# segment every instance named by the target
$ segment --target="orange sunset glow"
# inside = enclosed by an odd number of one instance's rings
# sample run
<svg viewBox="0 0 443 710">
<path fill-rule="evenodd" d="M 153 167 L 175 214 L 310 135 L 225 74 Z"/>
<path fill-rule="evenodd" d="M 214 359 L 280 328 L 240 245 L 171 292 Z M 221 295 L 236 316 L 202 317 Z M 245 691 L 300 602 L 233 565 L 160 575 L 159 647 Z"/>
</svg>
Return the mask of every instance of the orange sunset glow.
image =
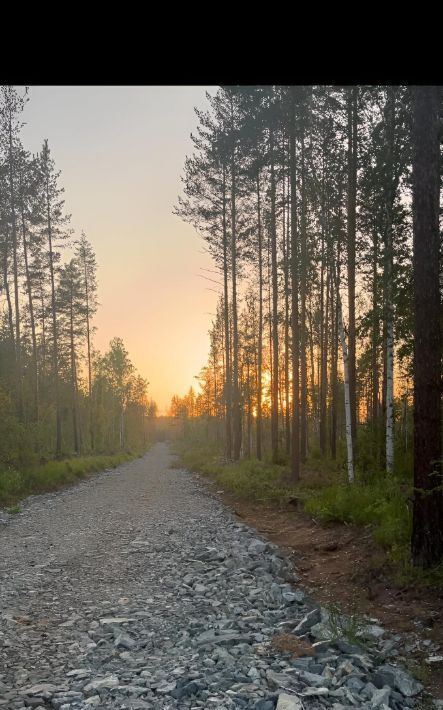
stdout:
<svg viewBox="0 0 443 710">
<path fill-rule="evenodd" d="M 41 148 L 42 135 L 48 139 L 53 156 L 60 170 L 67 210 L 72 213 L 71 225 L 77 235 L 84 230 L 96 253 L 98 265 L 99 307 L 95 321 L 94 346 L 103 352 L 114 335 L 122 337 L 137 369 L 149 382 L 149 395 L 158 403 L 160 413 L 166 411 L 173 393 L 184 391 L 198 372 L 207 353 L 207 333 L 217 297 L 196 274 L 210 265 L 210 258 L 203 250 L 203 243 L 192 228 L 171 213 L 180 189 L 180 179 L 185 155 L 191 152 L 190 132 L 195 128 L 194 106 L 204 106 L 206 90 L 215 91 L 214 87 L 170 86 L 125 87 L 35 86 L 29 90 L 30 100 L 24 110 L 24 140 L 31 151 L 36 152 Z"/>
</svg>

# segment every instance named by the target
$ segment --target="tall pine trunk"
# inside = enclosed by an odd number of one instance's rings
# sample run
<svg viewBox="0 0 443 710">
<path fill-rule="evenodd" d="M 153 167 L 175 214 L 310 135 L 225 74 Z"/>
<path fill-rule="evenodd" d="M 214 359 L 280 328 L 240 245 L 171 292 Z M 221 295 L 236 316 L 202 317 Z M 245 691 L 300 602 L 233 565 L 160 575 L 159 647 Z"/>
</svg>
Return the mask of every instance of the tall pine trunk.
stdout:
<svg viewBox="0 0 443 710">
<path fill-rule="evenodd" d="M 378 462 L 380 454 L 379 439 L 379 358 L 378 354 L 379 344 L 379 305 L 378 301 L 379 297 L 378 286 L 378 233 L 376 225 L 374 226 L 373 247 L 372 286 L 372 315 L 371 358 L 372 380 L 372 397 L 371 414 L 373 438 L 374 458 Z"/>
<path fill-rule="evenodd" d="M 357 168 L 357 107 L 358 87 L 348 88 L 347 103 L 348 123 L 347 127 L 348 135 L 348 192 L 347 215 L 347 260 L 348 282 L 348 339 L 349 361 L 349 391 L 351 414 L 351 426 L 354 445 L 356 440 L 357 413 L 356 390 L 356 340 L 355 317 L 355 284 L 356 280 L 355 269 L 356 214 Z"/>
<path fill-rule="evenodd" d="M 261 215 L 260 188 L 260 174 L 258 170 L 257 175 L 257 219 L 258 241 L 258 260 L 259 282 L 259 312 L 258 335 L 257 370 L 257 378 L 258 382 L 257 393 L 256 439 L 256 449 L 258 461 L 262 459 L 262 369 L 263 347 L 263 247 L 262 238 Z"/>
<path fill-rule="evenodd" d="M 296 132 L 295 121 L 296 115 L 295 96 L 296 88 L 292 86 L 290 100 L 289 132 L 290 140 L 290 187 L 291 221 L 291 311 L 292 358 L 291 362 L 292 378 L 292 411 L 291 444 L 291 463 L 292 481 L 297 482 L 300 477 L 300 413 L 299 390 L 299 361 L 300 339 L 298 305 L 299 279 L 297 220 L 296 187 Z"/>
<path fill-rule="evenodd" d="M 413 110 L 413 200 L 414 254 L 413 259 L 414 279 L 414 498 L 412 544 L 412 556 L 414 565 L 428 567 L 443 561 L 443 509 L 441 427 L 441 329 L 439 208 L 440 192 L 440 128 L 439 115 L 441 96 L 441 87 L 429 86 L 420 86 L 412 88 Z"/>
<path fill-rule="evenodd" d="M 225 447 L 225 451 L 227 460 L 232 459 L 232 386 L 230 346 L 229 307 L 228 276 L 228 240 L 227 229 L 226 206 L 226 170 L 223 164 L 223 183 L 222 187 L 223 191 L 222 195 L 223 211 L 223 282 L 224 292 L 223 303 L 225 354 Z"/>
<path fill-rule="evenodd" d="M 301 389 L 300 393 L 301 403 L 300 444 L 300 454 L 302 463 L 306 461 L 307 451 L 307 366 L 306 319 L 306 293 L 307 271 L 307 244 L 306 223 L 307 217 L 306 212 L 307 208 L 306 201 L 306 176 L 304 136 L 304 129 L 301 138 L 301 198 L 300 245 L 300 298 L 301 302 L 300 325 L 300 363 Z"/>
<path fill-rule="evenodd" d="M 238 370 L 239 364 L 238 320 L 237 301 L 237 266 L 236 197 L 236 178 L 235 143 L 234 124 L 233 101 L 231 96 L 231 138 L 232 142 L 231 149 L 231 259 L 232 281 L 232 309 L 233 331 L 233 365 L 232 378 L 233 386 L 232 390 L 233 416 L 233 459 L 237 461 L 240 457 L 242 438 L 242 423 L 239 384 L 239 374 Z"/>
<path fill-rule="evenodd" d="M 385 330 L 386 336 L 385 349 L 386 375 L 385 379 L 386 385 L 386 428 L 385 432 L 386 472 L 392 473 L 394 465 L 394 353 L 393 310 L 393 289 L 392 285 L 393 273 L 393 207 L 395 191 L 393 172 L 394 168 L 395 114 L 395 87 L 388 87 L 385 115 L 385 132 L 386 154 L 385 167 L 386 171 L 385 188 L 385 221 L 384 278 Z"/>
<path fill-rule="evenodd" d="M 89 417 L 90 440 L 91 446 L 91 450 L 94 451 L 95 444 L 94 437 L 93 415 L 92 406 L 92 366 L 91 349 L 90 326 L 90 314 L 89 291 L 89 282 L 86 258 L 84 258 L 85 299 L 85 305 L 86 309 L 85 316 L 86 324 L 87 346 L 88 374 L 88 395 Z"/>
<path fill-rule="evenodd" d="M 322 212 L 321 219 L 321 262 L 320 285 L 320 357 L 319 400 L 319 440 L 321 455 L 326 456 L 326 398 L 327 376 L 326 370 L 327 354 L 327 330 L 328 326 L 324 311 L 324 302 L 325 304 L 324 291 L 325 280 L 324 276 L 326 267 L 325 260 L 325 225 L 326 215 L 325 186 L 325 176 L 324 155 L 325 149 L 323 146 L 322 167 L 322 184 L 321 207 Z M 328 283 L 326 283 L 326 301 L 328 298 Z"/>
<path fill-rule="evenodd" d="M 354 459 L 353 450 L 352 427 L 351 396 L 350 398 L 350 375 L 348 347 L 345 334 L 343 320 L 341 301 L 339 289 L 340 280 L 339 273 L 337 273 L 336 282 L 336 288 L 337 310 L 338 319 L 337 324 L 342 348 L 344 379 L 345 409 L 345 425 L 347 452 L 348 482 L 352 483 L 354 479 Z"/>
<path fill-rule="evenodd" d="M 55 276 L 53 246 L 52 234 L 51 211 L 49 185 L 49 177 L 46 173 L 46 209 L 49 255 L 49 261 L 51 288 L 51 305 L 52 325 L 53 347 L 53 367 L 56 405 L 56 458 L 61 456 L 62 437 L 61 426 L 61 413 L 59 383 L 58 346 L 57 312 L 56 307 L 55 280 Z"/>
<path fill-rule="evenodd" d="M 289 230 L 289 218 L 286 226 L 287 209 L 286 204 L 286 193 L 285 189 L 286 179 L 286 169 L 283 172 L 283 207 L 282 214 L 283 218 L 282 227 L 282 240 L 283 258 L 284 280 L 284 340 L 285 344 L 284 353 L 284 394 L 285 404 L 283 413 L 285 425 L 285 446 L 286 454 L 289 455 L 290 451 L 290 430 L 289 377 L 289 259 L 290 253 Z M 286 145 L 283 140 L 283 155 L 285 156 Z"/>
<path fill-rule="evenodd" d="M 271 435 L 272 457 L 273 461 L 277 463 L 279 454 L 278 437 L 278 402 L 279 380 L 278 325 L 278 291 L 277 268 L 276 210 L 275 168 L 274 163 L 274 142 L 273 129 L 271 128 L 269 137 L 270 159 L 270 199 L 271 203 L 270 226 L 271 254 L 272 290 L 272 347 L 273 373 L 271 397 Z"/>
<path fill-rule="evenodd" d="M 79 440 L 78 419 L 77 396 L 76 358 L 75 357 L 74 326 L 74 313 L 72 280 L 71 280 L 70 303 L 70 348 L 71 370 L 71 384 L 72 406 L 73 430 L 74 450 L 77 455 L 80 453 Z"/>
<path fill-rule="evenodd" d="M 9 176 L 10 205 L 11 215 L 12 248 L 13 264 L 14 297 L 15 319 L 15 339 L 16 371 L 17 401 L 17 413 L 20 420 L 22 420 L 24 415 L 23 406 L 23 390 L 22 373 L 21 350 L 20 313 L 19 282 L 18 248 L 15 197 L 14 178 L 13 155 L 12 126 L 12 117 L 10 109 L 8 129 L 9 136 L 8 155 L 9 168 L 8 172 Z"/>
<path fill-rule="evenodd" d="M 31 331 L 32 353 L 33 371 L 34 409 L 34 418 L 37 422 L 39 418 L 39 384 L 37 340 L 35 322 L 35 320 L 31 274 L 30 274 L 28 253 L 27 234 L 22 184 L 20 182 L 20 202 L 22 229 L 22 237 L 24 261 L 25 268 L 26 288 L 27 293 Z"/>
</svg>

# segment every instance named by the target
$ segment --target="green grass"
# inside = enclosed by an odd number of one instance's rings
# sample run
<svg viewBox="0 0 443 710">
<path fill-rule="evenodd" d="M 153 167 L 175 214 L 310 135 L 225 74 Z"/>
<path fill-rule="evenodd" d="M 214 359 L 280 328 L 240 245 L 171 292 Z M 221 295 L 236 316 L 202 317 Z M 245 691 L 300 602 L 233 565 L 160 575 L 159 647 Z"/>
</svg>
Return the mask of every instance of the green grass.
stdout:
<svg viewBox="0 0 443 710">
<path fill-rule="evenodd" d="M 224 489 L 246 499 L 259 502 L 272 502 L 283 505 L 293 498 L 298 499 L 307 513 L 322 521 L 348 523 L 368 527 L 372 532 L 376 543 L 385 550 L 395 581 L 430 588 L 443 589 L 443 564 L 428 571 L 413 568 L 410 559 L 410 542 L 412 523 L 411 505 L 412 487 L 405 476 L 388 476 L 384 473 L 356 472 L 356 480 L 352 485 L 348 484 L 343 463 L 311 456 L 302 471 L 301 481 L 296 485 L 291 484 L 288 466 L 253 459 L 230 463 L 224 462 L 221 449 L 197 436 L 189 436 L 174 445 L 182 466 L 211 477 Z"/>
<path fill-rule="evenodd" d="M 89 474 L 115 467 L 142 454 L 121 452 L 117 454 L 78 457 L 61 460 L 54 460 L 22 470 L 12 470 L 0 471 L 0 505 L 15 505 L 9 512 L 20 512 L 15 504 L 26 496 L 55 490 L 83 479 Z"/>
<path fill-rule="evenodd" d="M 364 526 L 369 525 L 373 527 L 375 540 L 383 547 L 390 549 L 394 552 L 409 543 L 411 532 L 411 517 L 408 505 L 408 491 L 403 489 L 395 478 L 375 476 L 371 479 L 363 481 L 357 479 L 352 485 L 346 482 L 341 482 L 327 486 L 320 490 L 310 491 L 305 500 L 304 505 L 307 512 L 325 521 L 335 521 L 351 523 Z"/>
<path fill-rule="evenodd" d="M 199 472 L 212 478 L 221 486 L 241 497 L 253 498 L 255 500 L 263 502 L 268 501 L 283 502 L 288 500 L 294 492 L 285 480 L 288 475 L 287 467 L 253 459 L 245 459 L 235 463 L 227 463 L 223 461 L 221 451 L 217 447 L 204 442 L 188 440 L 176 442 L 175 451 L 178 454 L 181 466 Z"/>
<path fill-rule="evenodd" d="M 342 638 L 346 639 L 350 643 L 359 646 L 363 649 L 367 650 L 370 644 L 365 640 L 360 635 L 367 625 L 367 621 L 361 613 L 357 609 L 355 603 L 353 608 L 345 614 L 343 612 L 337 603 L 333 603 L 327 604 L 325 608 L 328 613 L 328 618 L 326 624 L 329 629 L 331 638 L 335 640 Z"/>
</svg>

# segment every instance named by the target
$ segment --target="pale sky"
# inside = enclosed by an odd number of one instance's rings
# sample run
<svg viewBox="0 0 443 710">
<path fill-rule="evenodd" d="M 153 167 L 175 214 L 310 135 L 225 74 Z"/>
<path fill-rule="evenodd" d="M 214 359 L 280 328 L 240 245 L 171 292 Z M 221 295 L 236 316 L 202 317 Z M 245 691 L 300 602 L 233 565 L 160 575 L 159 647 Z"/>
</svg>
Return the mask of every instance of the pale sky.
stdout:
<svg viewBox="0 0 443 710">
<path fill-rule="evenodd" d="M 193 151 L 190 136 L 197 123 L 193 107 L 205 108 L 205 90 L 215 93 L 216 87 L 155 86 L 145 87 L 31 87 L 24 116 L 23 140 L 25 147 L 34 153 L 40 150 L 43 139 L 47 138 L 64 187 L 67 212 L 72 214 L 71 225 L 77 234 L 84 230 L 97 255 L 100 306 L 95 321 L 97 329 L 93 345 L 104 351 L 113 335 L 122 337 L 134 365 L 149 382 L 149 393 L 165 412 L 174 393 L 184 394 L 206 361 L 209 344 L 207 334 L 218 295 L 206 288 L 214 285 L 197 276 L 201 268 L 211 267 L 209 256 L 202 252 L 204 243 L 191 227 L 171 213 L 181 189 L 181 178 L 185 156 Z"/>
</svg>

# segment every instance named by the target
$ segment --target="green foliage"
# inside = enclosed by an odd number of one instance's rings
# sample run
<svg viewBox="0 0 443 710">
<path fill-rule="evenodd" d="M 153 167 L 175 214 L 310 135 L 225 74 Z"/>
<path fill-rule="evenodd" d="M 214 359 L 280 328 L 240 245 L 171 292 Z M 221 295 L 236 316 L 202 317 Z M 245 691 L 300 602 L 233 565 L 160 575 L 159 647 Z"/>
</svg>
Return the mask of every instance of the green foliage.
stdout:
<svg viewBox="0 0 443 710">
<path fill-rule="evenodd" d="M 287 479 L 288 469 L 279 465 L 253 459 L 246 459 L 233 463 L 225 463 L 221 456 L 221 450 L 217 447 L 196 437 L 189 437 L 176 443 L 175 451 L 179 456 L 181 465 L 192 470 L 200 472 L 213 478 L 223 487 L 241 497 L 251 497 L 259 501 L 281 501 L 288 500 L 292 495 L 291 487 L 284 482 L 285 476 Z"/>
<path fill-rule="evenodd" d="M 140 455 L 140 453 L 121 452 L 117 454 L 75 458 L 49 461 L 43 464 L 22 470 L 11 470 L 0 471 L 0 505 L 11 504 L 29 495 L 55 490 L 84 478 L 89 474 L 106 469 L 115 467 Z"/>
<path fill-rule="evenodd" d="M 32 453 L 31 444 L 31 435 L 13 414 L 13 407 L 10 398 L 0 386 L 0 467 L 21 467 L 30 465 L 35 459 Z"/>
<path fill-rule="evenodd" d="M 344 638 L 351 643 L 363 647 L 367 645 L 363 640 L 360 635 L 367 624 L 364 618 L 356 609 L 352 609 L 351 611 L 344 615 L 339 607 L 336 603 L 331 603 L 325 607 L 328 614 L 327 625 L 330 631 L 331 637 L 334 640 Z"/>
<path fill-rule="evenodd" d="M 21 509 L 19 505 L 16 505 L 12 507 L 7 509 L 7 512 L 10 514 L 19 514 L 21 511 Z"/>
<path fill-rule="evenodd" d="M 311 491 L 305 502 L 305 510 L 325 521 L 335 521 L 353 523 L 359 525 L 369 525 L 373 527 L 375 540 L 384 547 L 395 551 L 407 544 L 410 540 L 411 528 L 411 519 L 408 503 L 408 491 L 404 490 L 394 478 L 386 476 L 375 476 L 367 481 L 357 480 L 352 484 L 342 482 L 328 486 L 320 490 Z"/>
</svg>

